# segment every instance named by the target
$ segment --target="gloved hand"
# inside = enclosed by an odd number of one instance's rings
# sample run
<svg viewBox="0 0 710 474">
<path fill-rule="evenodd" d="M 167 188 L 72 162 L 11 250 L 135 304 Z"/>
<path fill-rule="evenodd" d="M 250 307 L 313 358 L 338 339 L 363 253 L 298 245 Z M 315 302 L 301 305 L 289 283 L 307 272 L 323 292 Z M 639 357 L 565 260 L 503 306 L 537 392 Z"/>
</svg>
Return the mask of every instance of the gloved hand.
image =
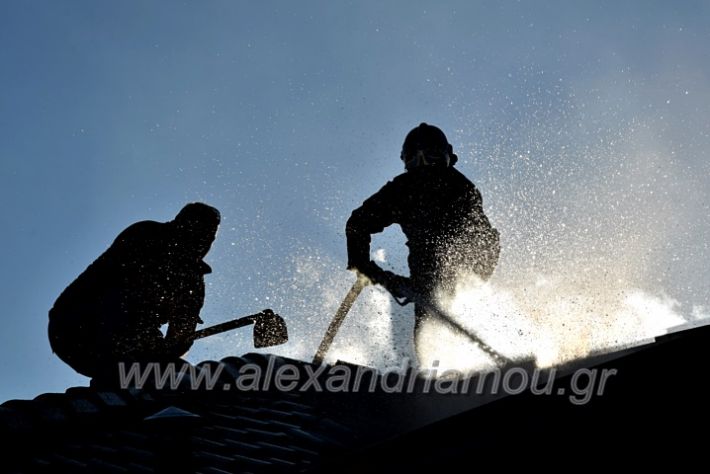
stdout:
<svg viewBox="0 0 710 474">
<path fill-rule="evenodd" d="M 202 322 L 198 316 L 197 318 L 187 318 L 180 320 L 171 321 L 168 326 L 168 330 L 165 339 L 166 349 L 171 355 L 180 356 L 186 353 L 190 348 L 194 341 L 191 337 L 195 332 L 198 321 Z"/>
<path fill-rule="evenodd" d="M 410 278 L 399 275 L 389 271 L 382 270 L 380 275 L 378 277 L 378 283 L 385 287 L 392 295 L 395 299 L 406 299 L 408 303 L 413 291 Z"/>
<path fill-rule="evenodd" d="M 410 279 L 380 268 L 376 263 L 370 261 L 355 268 L 350 268 L 364 275 L 371 280 L 372 283 L 381 285 L 387 289 L 395 298 L 399 299 L 408 298 L 412 292 L 412 287 Z"/>
<path fill-rule="evenodd" d="M 349 262 L 347 269 L 353 271 L 358 275 L 362 275 L 368 278 L 374 283 L 374 277 L 383 270 L 372 261 L 368 261 L 364 262 L 355 263 Z"/>
</svg>

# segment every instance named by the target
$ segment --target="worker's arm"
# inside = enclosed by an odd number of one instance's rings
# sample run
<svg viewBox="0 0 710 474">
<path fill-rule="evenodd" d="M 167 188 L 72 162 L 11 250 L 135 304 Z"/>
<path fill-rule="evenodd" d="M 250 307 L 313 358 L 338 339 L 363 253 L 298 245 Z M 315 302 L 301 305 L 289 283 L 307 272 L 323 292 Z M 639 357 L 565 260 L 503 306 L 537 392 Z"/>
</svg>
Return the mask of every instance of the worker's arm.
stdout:
<svg viewBox="0 0 710 474">
<path fill-rule="evenodd" d="M 497 264 L 500 254 L 500 236 L 498 230 L 493 227 L 490 222 L 483 209 L 482 197 L 478 189 L 471 183 L 471 191 L 467 197 L 469 202 L 463 208 L 469 210 L 467 227 L 469 232 L 469 238 L 470 246 L 468 250 L 474 258 L 473 259 L 472 267 L 475 273 L 484 280 L 490 278 Z"/>
<path fill-rule="evenodd" d="M 195 333 L 198 321 L 173 321 L 169 323 L 167 333 L 165 337 L 165 350 L 169 355 L 179 357 L 189 351 L 194 341 L 191 336 Z"/>
<path fill-rule="evenodd" d="M 386 184 L 383 188 L 369 198 L 357 209 L 353 211 L 346 225 L 347 250 L 348 254 L 348 269 L 356 271 L 366 276 L 374 283 L 383 285 L 397 297 L 401 296 L 397 290 L 408 283 L 408 279 L 383 269 L 370 259 L 370 253 L 371 235 L 381 232 L 387 227 L 395 223 L 400 219 L 403 195 L 396 180 Z"/>
<path fill-rule="evenodd" d="M 369 198 L 358 208 L 353 211 L 346 225 L 346 231 L 348 262 L 348 269 L 355 270 L 367 269 L 370 264 L 370 251 L 371 235 L 382 231 L 387 227 L 395 223 L 399 215 L 399 208 L 395 182 L 388 182 L 385 186 Z"/>
<path fill-rule="evenodd" d="M 194 333 L 198 324 L 203 323 L 199 314 L 204 302 L 205 290 L 203 275 L 211 272 L 211 268 L 204 262 L 200 262 L 198 268 L 187 271 L 181 277 L 181 283 L 178 288 L 174 301 L 170 308 L 168 328 L 165 340 L 168 350 L 174 354 L 180 356 L 187 352 L 194 341 L 191 337 Z"/>
</svg>

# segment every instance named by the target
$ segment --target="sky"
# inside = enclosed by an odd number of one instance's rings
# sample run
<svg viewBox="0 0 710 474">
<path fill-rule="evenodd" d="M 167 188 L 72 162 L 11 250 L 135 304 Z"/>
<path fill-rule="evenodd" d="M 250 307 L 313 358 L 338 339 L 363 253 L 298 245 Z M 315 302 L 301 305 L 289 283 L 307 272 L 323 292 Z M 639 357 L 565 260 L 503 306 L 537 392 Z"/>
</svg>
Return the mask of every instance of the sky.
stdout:
<svg viewBox="0 0 710 474">
<path fill-rule="evenodd" d="M 59 293 L 108 247 L 120 230 L 139 220 L 169 221 L 187 201 L 204 201 L 220 209 L 224 220 L 207 262 L 212 266 L 202 317 L 209 325 L 270 307 L 286 317 L 292 341 L 272 351 L 308 360 L 354 277 L 346 269 L 344 225 L 353 208 L 403 170 L 398 156 L 405 133 L 423 121 L 442 127 L 460 158 L 458 168 L 480 187 L 488 217 L 501 233 L 503 249 L 498 270 L 487 287 L 462 291 L 465 300 L 452 302 L 478 329 L 497 328 L 486 336 L 506 348 L 524 347 L 548 363 L 650 336 L 678 323 L 704 318 L 708 314 L 710 147 L 710 4 L 698 1 L 398 2 L 82 1 L 0 1 L 0 259 L 0 322 L 0 400 L 30 397 L 88 383 L 51 353 L 46 334 L 47 313 Z M 355 307 L 335 344 L 333 356 L 380 367 L 411 354 L 411 308 L 395 309 L 386 293 L 370 288 Z M 194 362 L 252 352 L 248 330 L 197 342 L 187 357 Z M 374 238 L 375 255 L 387 268 L 406 273 L 404 238 L 396 227 Z"/>
</svg>

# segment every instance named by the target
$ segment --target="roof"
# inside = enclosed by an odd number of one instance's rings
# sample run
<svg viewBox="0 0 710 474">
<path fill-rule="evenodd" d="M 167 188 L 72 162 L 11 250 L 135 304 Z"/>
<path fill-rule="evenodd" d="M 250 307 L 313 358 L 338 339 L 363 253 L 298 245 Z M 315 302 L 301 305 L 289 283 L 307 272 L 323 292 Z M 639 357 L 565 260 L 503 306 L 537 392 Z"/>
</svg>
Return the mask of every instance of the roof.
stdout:
<svg viewBox="0 0 710 474">
<path fill-rule="evenodd" d="M 569 386 L 576 369 L 580 368 L 588 374 L 590 366 L 598 374 L 605 370 L 615 370 L 616 374 L 602 395 L 592 397 L 587 404 L 572 404 L 567 395 L 539 396 L 527 391 L 518 395 L 505 397 L 471 410 L 467 410 L 378 444 L 331 467 L 341 473 L 371 472 L 374 463 L 376 472 L 420 472 L 430 469 L 440 472 L 460 471 L 462 466 L 484 463 L 488 458 L 507 471 L 520 466 L 528 470 L 533 467 L 566 472 L 601 468 L 605 471 L 627 465 L 637 472 L 644 467 L 657 469 L 663 461 L 671 461 L 675 471 L 706 464 L 707 440 L 705 434 L 710 424 L 710 401 L 707 388 L 710 325 L 661 336 L 653 343 L 615 355 L 589 360 L 587 365 L 577 364 L 556 380 L 555 387 Z"/>
<path fill-rule="evenodd" d="M 186 388 L 157 390 L 149 388 L 111 389 L 92 386 L 70 388 L 64 393 L 43 394 L 32 400 L 12 400 L 0 405 L 0 418 L 4 439 L 10 439 L 13 447 L 3 464 L 19 471 L 43 472 L 161 472 L 168 469 L 172 472 L 289 472 L 308 469 L 332 455 L 362 445 L 362 436 L 377 428 L 376 418 L 363 425 L 345 415 L 337 414 L 314 393 L 300 392 L 216 390 Z M 232 357 L 221 361 L 228 371 L 235 374 L 248 362 L 267 367 L 270 358 L 280 366 L 287 363 L 304 364 L 274 356 L 250 354 L 241 358 Z M 216 363 L 207 361 L 202 366 Z"/>
<path fill-rule="evenodd" d="M 710 420 L 705 393 L 699 389 L 705 362 L 710 328 L 702 327 L 666 336 L 655 343 L 606 356 L 587 359 L 574 366 L 561 368 L 555 383 L 569 384 L 577 367 L 615 368 L 619 373 L 605 394 L 579 406 L 569 402 L 569 395 L 538 396 L 527 391 L 511 396 L 486 390 L 481 393 L 435 393 L 426 379 L 415 377 L 410 393 L 388 393 L 386 380 L 394 375 L 343 363 L 322 367 L 319 377 L 309 377 L 320 369 L 308 363 L 271 355 L 254 354 L 201 363 L 198 367 L 224 368 L 216 387 L 138 388 L 123 389 L 97 386 L 69 388 L 65 393 L 47 393 L 30 400 L 11 400 L 0 405 L 0 431 L 8 449 L 2 464 L 8 472 L 189 472 L 212 473 L 239 472 L 310 472 L 314 470 L 352 472 L 378 467 L 418 469 L 430 462 L 439 467 L 449 463 L 453 468 L 461 457 L 502 448 L 537 449 L 556 443 L 573 448 L 636 436 L 670 443 L 667 429 L 680 430 L 678 418 L 666 407 L 671 406 L 700 429 Z M 261 386 L 256 391 L 236 388 L 233 381 L 248 364 L 266 370 L 291 366 L 300 371 L 299 387 L 289 390 Z M 327 371 L 336 370 L 362 371 L 361 387 L 375 386 L 375 390 L 355 390 L 353 379 L 338 393 L 303 384 L 310 378 L 325 386 Z M 531 370 L 530 361 L 513 368 L 518 375 Z M 659 385 L 659 373 L 667 378 L 668 385 Z"/>
</svg>

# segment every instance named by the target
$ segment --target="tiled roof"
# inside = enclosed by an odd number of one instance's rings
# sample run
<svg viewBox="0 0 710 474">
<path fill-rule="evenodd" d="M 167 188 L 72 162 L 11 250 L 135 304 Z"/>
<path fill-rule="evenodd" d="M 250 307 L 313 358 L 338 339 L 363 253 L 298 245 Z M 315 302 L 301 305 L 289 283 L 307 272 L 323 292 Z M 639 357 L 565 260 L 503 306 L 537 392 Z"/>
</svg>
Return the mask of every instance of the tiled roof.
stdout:
<svg viewBox="0 0 710 474">
<path fill-rule="evenodd" d="M 378 418 L 357 423 L 349 416 L 336 416 L 333 406 L 321 403 L 318 394 L 294 392 L 187 389 L 170 390 L 104 389 L 97 387 L 75 387 L 63 393 L 42 394 L 33 400 L 12 400 L 0 405 L 0 424 L 3 437 L 14 447 L 3 460 L 4 467 L 21 472 L 160 472 L 168 469 L 172 472 L 290 472 L 309 469 L 322 460 L 362 444 L 362 436 L 378 430 Z M 228 358 L 221 362 L 236 373 L 241 365 L 251 362 L 266 366 L 270 356 L 279 364 L 290 363 L 305 364 L 273 356 L 251 354 L 241 358 Z"/>
<path fill-rule="evenodd" d="M 198 472 L 202 473 L 259 472 L 310 472 L 315 470 L 353 472 L 372 468 L 375 459 L 390 457 L 391 465 L 414 468 L 421 462 L 446 455 L 450 461 L 456 457 L 442 452 L 443 441 L 468 455 L 471 449 L 510 444 L 510 439 L 503 439 L 506 429 L 538 434 L 534 441 L 543 444 L 547 431 L 536 431 L 535 425 L 565 426 L 565 420 L 574 420 L 574 413 L 590 413 L 589 407 L 613 407 L 617 396 L 576 411 L 564 397 L 531 397 L 527 392 L 501 400 L 503 394 L 443 395 L 424 391 L 425 380 L 416 378 L 413 393 L 386 393 L 377 383 L 375 391 L 348 391 L 337 393 L 315 390 L 240 390 L 235 387 L 223 390 L 191 389 L 119 389 L 97 386 L 69 388 L 65 393 L 43 394 L 32 400 L 11 400 L 0 405 L 0 430 L 6 452 L 2 458 L 2 472 L 88 472 L 92 473 L 135 472 Z M 675 364 L 706 345 L 710 330 L 704 327 L 669 337 L 665 344 L 654 344 L 615 355 L 624 357 L 609 362 L 609 356 L 583 361 L 582 366 L 600 365 L 623 367 L 637 376 L 626 376 L 625 393 L 640 387 L 650 372 L 645 362 Z M 224 366 L 223 381 L 231 381 L 246 364 L 278 368 L 287 364 L 314 371 L 315 365 L 271 355 L 249 354 L 201 364 L 197 366 Z M 465 430 L 471 445 L 463 445 L 453 432 Z M 379 383 L 386 375 L 367 370 L 363 386 L 371 376 Z M 592 410 L 590 419 L 607 420 Z M 397 456 L 414 455 L 403 462 Z M 480 433 L 496 433 L 492 439 Z M 534 413 L 537 418 L 531 419 L 526 413 Z"/>
</svg>

